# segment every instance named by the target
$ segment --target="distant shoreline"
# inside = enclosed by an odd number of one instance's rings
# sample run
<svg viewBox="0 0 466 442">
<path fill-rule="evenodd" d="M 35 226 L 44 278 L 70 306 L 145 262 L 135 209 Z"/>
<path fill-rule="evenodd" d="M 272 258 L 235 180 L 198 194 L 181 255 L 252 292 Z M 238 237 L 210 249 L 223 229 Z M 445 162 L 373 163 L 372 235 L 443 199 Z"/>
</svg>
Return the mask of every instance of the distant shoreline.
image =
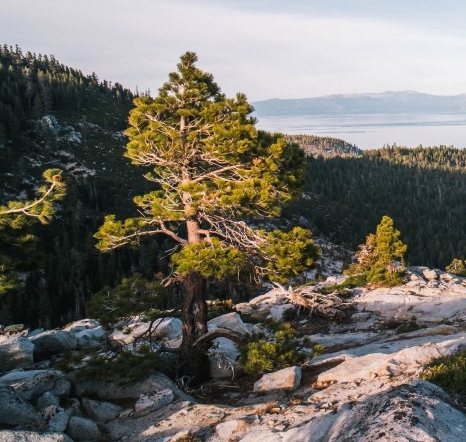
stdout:
<svg viewBox="0 0 466 442">
<path fill-rule="evenodd" d="M 356 113 L 322 114 L 277 115 L 271 116 L 267 115 L 253 114 L 257 119 L 257 129 L 288 134 L 301 134 L 325 136 L 341 139 L 362 149 L 380 148 L 386 145 L 396 145 L 409 147 L 426 146 L 453 146 L 459 148 L 466 148 L 466 111 L 462 112 L 452 112 L 424 113 L 414 112 L 392 113 Z"/>
</svg>

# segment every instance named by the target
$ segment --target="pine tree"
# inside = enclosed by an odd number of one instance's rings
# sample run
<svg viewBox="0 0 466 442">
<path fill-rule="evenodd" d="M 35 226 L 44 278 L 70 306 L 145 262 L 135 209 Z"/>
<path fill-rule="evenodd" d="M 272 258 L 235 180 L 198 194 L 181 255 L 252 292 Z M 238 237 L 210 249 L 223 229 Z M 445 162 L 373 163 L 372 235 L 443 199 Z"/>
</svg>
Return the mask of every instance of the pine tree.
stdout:
<svg viewBox="0 0 466 442">
<path fill-rule="evenodd" d="M 50 222 L 55 212 L 54 203 L 65 196 L 66 187 L 62 177 L 62 171 L 58 169 L 48 169 L 42 174 L 46 183 L 37 190 L 39 195 L 36 199 L 25 201 L 10 201 L 4 206 L 0 206 L 0 243 L 2 252 L 0 254 L 0 296 L 4 294 L 8 291 L 18 286 L 19 282 L 17 275 L 17 261 L 15 258 L 18 254 L 18 249 L 22 247 L 29 247 L 33 243 L 35 238 L 33 234 L 28 233 L 28 229 L 34 221 L 38 221 L 44 225 Z"/>
<path fill-rule="evenodd" d="M 401 232 L 394 228 L 394 223 L 392 219 L 384 215 L 374 234 L 368 234 L 365 244 L 359 245 L 359 251 L 355 254 L 356 262 L 345 272 L 352 275 L 357 274 L 364 274 L 369 282 L 391 286 L 402 282 L 402 277 L 404 273 L 404 263 L 403 259 L 408 247 L 399 239 Z"/>
<path fill-rule="evenodd" d="M 312 264 L 318 253 L 318 248 L 313 244 L 309 231 L 297 228 L 289 232 L 254 230 L 247 223 L 251 218 L 278 216 L 283 205 L 299 192 L 303 181 L 304 156 L 301 150 L 286 143 L 284 139 L 256 131 L 252 108 L 244 94 L 237 94 L 235 98 L 226 98 L 211 75 L 195 67 L 197 55 L 189 51 L 181 57 L 177 72 L 169 73 L 169 79 L 159 90 L 158 96 L 153 99 L 147 95 L 139 96 L 134 100 L 135 108 L 130 112 L 126 155 L 135 165 L 152 166 L 154 171 L 144 176 L 155 185 L 155 190 L 145 195 L 134 197 L 140 216 L 119 222 L 114 215 L 109 215 L 95 236 L 99 240 L 98 247 L 103 252 L 127 244 L 138 244 L 141 238 L 149 235 L 164 234 L 178 244 L 178 250 L 171 258 L 184 294 L 182 305 L 183 337 L 180 349 L 181 374 L 188 374 L 198 383 L 208 375 L 206 352 L 214 336 L 207 333 L 207 309 L 205 297 L 205 282 L 207 277 L 223 277 L 237 275 L 247 267 L 258 278 L 272 272 L 275 278 L 284 278 L 284 273 L 299 272 Z M 223 331 L 215 331 L 217 336 Z"/>
</svg>

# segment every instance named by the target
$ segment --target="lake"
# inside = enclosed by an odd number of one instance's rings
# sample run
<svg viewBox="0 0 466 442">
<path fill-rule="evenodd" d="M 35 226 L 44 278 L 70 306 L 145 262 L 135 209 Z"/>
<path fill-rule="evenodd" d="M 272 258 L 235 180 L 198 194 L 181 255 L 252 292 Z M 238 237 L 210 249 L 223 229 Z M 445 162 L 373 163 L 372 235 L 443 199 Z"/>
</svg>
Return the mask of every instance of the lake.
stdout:
<svg viewBox="0 0 466 442">
<path fill-rule="evenodd" d="M 466 148 L 466 114 L 451 113 L 433 114 L 406 114 L 366 114 L 277 116 L 263 116 L 255 115 L 258 120 L 256 127 L 264 130 L 289 134 L 307 134 L 321 136 L 327 136 L 342 139 L 362 149 L 379 148 L 386 144 L 411 147 L 424 146 L 454 146 L 460 148 Z"/>
</svg>

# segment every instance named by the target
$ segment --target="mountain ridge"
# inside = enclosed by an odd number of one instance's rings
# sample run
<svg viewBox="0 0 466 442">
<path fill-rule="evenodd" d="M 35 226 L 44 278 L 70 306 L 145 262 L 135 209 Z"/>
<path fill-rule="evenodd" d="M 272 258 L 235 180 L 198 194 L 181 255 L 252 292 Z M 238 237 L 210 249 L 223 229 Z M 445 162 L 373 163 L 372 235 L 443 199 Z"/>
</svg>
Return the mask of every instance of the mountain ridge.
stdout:
<svg viewBox="0 0 466 442">
<path fill-rule="evenodd" d="M 337 94 L 306 98 L 291 98 L 287 99 L 273 98 L 252 103 L 258 116 L 275 115 L 331 114 L 350 113 L 392 113 L 415 112 L 462 113 L 466 113 L 466 93 L 454 95 L 435 95 L 409 90 L 404 91 L 388 91 L 377 93 Z"/>
</svg>

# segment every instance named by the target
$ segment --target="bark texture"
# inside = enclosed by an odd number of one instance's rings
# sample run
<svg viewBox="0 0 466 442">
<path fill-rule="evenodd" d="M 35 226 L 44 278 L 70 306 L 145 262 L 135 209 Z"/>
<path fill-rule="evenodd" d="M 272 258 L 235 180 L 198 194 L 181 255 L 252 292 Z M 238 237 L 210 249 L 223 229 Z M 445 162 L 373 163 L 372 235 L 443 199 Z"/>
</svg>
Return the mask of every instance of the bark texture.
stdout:
<svg viewBox="0 0 466 442">
<path fill-rule="evenodd" d="M 205 279 L 198 273 L 192 272 L 182 277 L 183 296 L 182 307 L 182 340 L 180 356 L 179 376 L 185 376 L 189 377 L 191 386 L 199 384 L 209 379 L 209 361 L 206 353 L 211 342 L 202 340 L 198 343 L 196 342 L 207 333 L 207 306 L 205 298 Z"/>
</svg>

